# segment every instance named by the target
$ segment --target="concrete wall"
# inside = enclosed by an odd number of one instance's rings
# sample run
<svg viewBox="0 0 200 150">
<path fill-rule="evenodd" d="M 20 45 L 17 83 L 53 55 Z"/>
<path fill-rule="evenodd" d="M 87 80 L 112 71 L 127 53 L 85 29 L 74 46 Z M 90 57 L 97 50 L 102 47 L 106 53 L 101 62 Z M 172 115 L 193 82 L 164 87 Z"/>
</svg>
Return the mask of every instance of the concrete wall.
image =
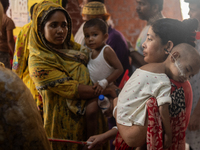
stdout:
<svg viewBox="0 0 200 150">
<path fill-rule="evenodd" d="M 108 11 L 111 15 L 111 17 L 115 25 L 115 28 L 124 34 L 124 35 L 132 44 L 134 46 L 139 33 L 140 33 L 141 29 L 145 26 L 146 22 L 139 19 L 135 10 L 136 2 L 135 0 L 104 0 Z M 164 0 L 164 6 L 163 13 L 165 17 L 167 17 L 182 20 L 181 10 L 180 5 L 180 1 L 178 0 Z M 81 0 L 69 0 L 69 4 L 67 9 L 71 16 L 73 24 L 73 34 L 75 34 L 82 22 L 82 18 L 80 14 L 80 9 L 78 6 L 78 2 L 81 2 Z"/>
</svg>

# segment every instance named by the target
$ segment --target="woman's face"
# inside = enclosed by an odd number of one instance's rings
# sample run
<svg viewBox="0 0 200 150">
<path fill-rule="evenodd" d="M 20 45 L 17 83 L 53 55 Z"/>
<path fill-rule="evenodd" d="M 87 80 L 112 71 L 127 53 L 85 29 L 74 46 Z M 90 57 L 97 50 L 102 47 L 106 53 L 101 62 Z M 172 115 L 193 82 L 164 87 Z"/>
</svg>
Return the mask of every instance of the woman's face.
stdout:
<svg viewBox="0 0 200 150">
<path fill-rule="evenodd" d="M 136 6 L 136 11 L 138 15 L 141 20 L 147 20 L 153 15 L 152 12 L 153 11 L 151 6 L 149 2 L 147 1 L 149 0 L 136 0 L 137 5 Z"/>
<path fill-rule="evenodd" d="M 44 27 L 44 34 L 46 41 L 47 39 L 48 44 L 54 48 L 58 49 L 62 49 L 63 48 L 63 44 L 67 36 L 68 31 L 67 22 L 65 14 L 61 11 L 56 11 L 49 19 L 46 23 Z"/>
<path fill-rule="evenodd" d="M 143 53 L 144 57 L 144 61 L 148 63 L 158 63 L 163 62 L 166 58 L 167 56 L 164 50 L 164 45 L 162 45 L 160 37 L 156 35 L 152 29 L 152 27 L 150 27 L 148 32 L 147 35 L 146 41 L 142 44 L 143 49 L 144 47 Z"/>
</svg>

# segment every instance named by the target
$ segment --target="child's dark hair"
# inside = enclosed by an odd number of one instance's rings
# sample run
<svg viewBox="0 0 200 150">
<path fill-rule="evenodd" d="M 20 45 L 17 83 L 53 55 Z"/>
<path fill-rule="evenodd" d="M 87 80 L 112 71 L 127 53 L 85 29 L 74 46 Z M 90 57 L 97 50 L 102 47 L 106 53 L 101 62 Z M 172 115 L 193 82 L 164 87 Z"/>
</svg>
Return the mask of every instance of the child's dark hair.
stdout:
<svg viewBox="0 0 200 150">
<path fill-rule="evenodd" d="M 5 12 L 6 8 L 8 8 L 9 6 L 9 0 L 0 0 L 0 2 L 1 2 Z"/>
<path fill-rule="evenodd" d="M 98 27 L 101 32 L 102 30 L 103 35 L 104 34 L 108 33 L 108 27 L 105 21 L 101 19 L 97 18 L 93 18 L 95 19 L 91 19 L 87 21 L 86 22 L 83 27 L 83 29 L 91 27 L 96 26 Z"/>
<path fill-rule="evenodd" d="M 160 37 L 163 45 L 167 44 L 168 41 L 172 41 L 174 45 L 175 46 L 181 43 L 187 43 L 193 46 L 195 46 L 195 42 L 194 44 L 195 38 L 195 34 L 196 36 L 195 30 L 197 30 L 198 25 L 198 21 L 195 19 L 188 19 L 181 22 L 181 21 L 175 19 L 165 18 L 164 19 L 160 19 L 154 22 L 152 26 L 152 29 L 156 35 Z"/>
</svg>

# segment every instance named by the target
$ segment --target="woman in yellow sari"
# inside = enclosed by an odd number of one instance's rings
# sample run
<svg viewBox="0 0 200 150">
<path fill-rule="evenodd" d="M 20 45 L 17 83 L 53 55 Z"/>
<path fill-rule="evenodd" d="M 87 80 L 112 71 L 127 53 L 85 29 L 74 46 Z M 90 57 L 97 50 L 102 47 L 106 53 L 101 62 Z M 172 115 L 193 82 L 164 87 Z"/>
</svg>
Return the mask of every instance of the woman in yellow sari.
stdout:
<svg viewBox="0 0 200 150">
<path fill-rule="evenodd" d="M 23 26 L 20 32 L 17 37 L 15 50 L 14 54 L 13 61 L 12 71 L 16 73 L 23 81 L 27 87 L 28 87 L 32 94 L 34 99 L 36 102 L 38 109 L 42 116 L 43 110 L 43 105 L 41 97 L 35 87 L 35 85 L 31 78 L 30 78 L 28 66 L 29 48 L 28 44 L 29 42 L 29 38 L 32 21 L 27 24 Z M 67 1 L 65 0 L 48 0 L 63 6 L 64 7 L 66 7 L 67 3 Z M 30 9 L 31 19 L 32 17 L 33 9 L 36 3 L 32 5 Z M 72 37 L 73 39 L 73 36 Z"/>
<path fill-rule="evenodd" d="M 37 105 L 38 109 L 42 116 L 42 109 L 43 106 L 41 97 L 35 87 L 35 85 L 31 78 L 30 78 L 28 66 L 29 48 L 28 44 L 29 42 L 29 38 L 32 21 L 29 22 L 29 23 L 23 26 L 20 32 L 17 37 L 15 50 L 13 58 L 13 62 L 12 71 L 16 73 L 29 89 Z M 37 3 L 36 3 L 32 5 L 30 9 L 31 19 L 34 7 Z"/>
<path fill-rule="evenodd" d="M 71 19 L 65 9 L 54 3 L 45 1 L 36 5 L 36 7 L 33 16 L 33 22 L 31 30 L 30 41 L 29 69 L 30 75 L 38 90 L 42 97 L 44 114 L 44 127 L 49 138 L 56 138 L 83 141 L 87 140 L 86 133 L 86 127 L 85 110 L 86 102 L 93 98 L 97 97 L 91 84 L 91 81 L 89 77 L 89 73 L 85 65 L 88 60 L 88 49 L 82 47 L 78 44 L 70 40 L 71 36 Z M 64 143 L 57 143 L 53 142 L 52 145 L 53 149 L 58 150 L 74 150 L 83 149 L 82 145 Z M 100 111 L 98 118 L 99 121 L 98 126 L 98 132 L 101 133 L 107 130 L 105 119 Z M 103 94 L 111 94 L 113 97 L 116 96 L 115 87 L 109 87 L 105 89 Z M 107 149 L 109 148 L 108 144 L 102 149 Z"/>
</svg>

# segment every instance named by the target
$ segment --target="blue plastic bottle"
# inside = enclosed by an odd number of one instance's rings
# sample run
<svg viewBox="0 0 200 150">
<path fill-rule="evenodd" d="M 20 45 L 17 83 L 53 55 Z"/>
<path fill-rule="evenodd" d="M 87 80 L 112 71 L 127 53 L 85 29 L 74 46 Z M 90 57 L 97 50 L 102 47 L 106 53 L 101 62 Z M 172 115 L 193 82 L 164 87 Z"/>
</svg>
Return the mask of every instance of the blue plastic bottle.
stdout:
<svg viewBox="0 0 200 150">
<path fill-rule="evenodd" d="M 105 96 L 103 95 L 99 95 L 98 102 L 98 104 L 101 109 L 103 113 L 110 107 L 110 103 L 109 99 Z"/>
</svg>

